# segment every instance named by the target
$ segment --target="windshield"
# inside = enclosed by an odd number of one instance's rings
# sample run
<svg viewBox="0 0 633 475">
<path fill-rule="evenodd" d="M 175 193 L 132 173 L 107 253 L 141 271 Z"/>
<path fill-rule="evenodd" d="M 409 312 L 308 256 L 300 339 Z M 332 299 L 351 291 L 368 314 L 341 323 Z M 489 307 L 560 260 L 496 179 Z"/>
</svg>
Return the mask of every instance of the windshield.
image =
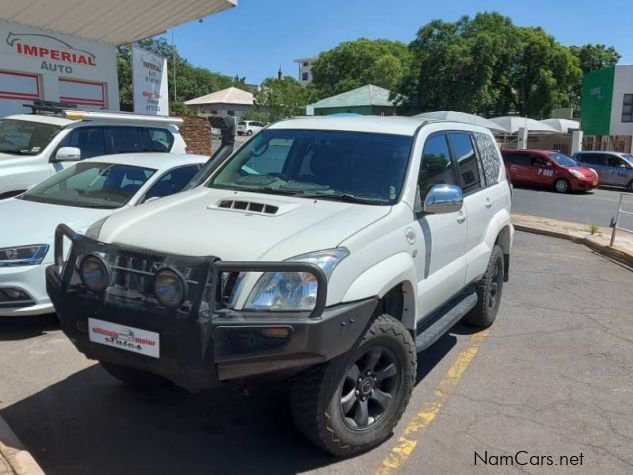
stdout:
<svg viewBox="0 0 633 475">
<path fill-rule="evenodd" d="M 20 155 L 35 155 L 40 153 L 50 142 L 55 135 L 60 131 L 62 127 L 57 125 L 35 122 L 11 119 L 0 119 L 0 153 L 6 153 Z"/>
<path fill-rule="evenodd" d="M 621 156 L 630 164 L 633 165 L 633 155 L 629 154 L 625 154 Z"/>
<path fill-rule="evenodd" d="M 576 166 L 578 165 L 576 161 L 570 157 L 566 155 L 556 152 L 550 152 L 549 151 L 548 156 L 557 163 L 562 166 Z"/>
<path fill-rule="evenodd" d="M 274 130 L 268 129 L 261 132 L 226 163 L 209 183 L 208 187 L 322 198 L 379 205 L 394 204 L 400 195 L 408 164 L 413 137 L 393 135 L 340 131 L 308 130 Z"/>
<path fill-rule="evenodd" d="M 97 163 L 89 163 L 83 162 L 70 167 L 46 180 L 22 195 L 21 199 L 68 206 L 92 208 L 114 209 L 122 206 L 128 202 L 154 173 L 155 169 L 119 164 Z"/>
</svg>

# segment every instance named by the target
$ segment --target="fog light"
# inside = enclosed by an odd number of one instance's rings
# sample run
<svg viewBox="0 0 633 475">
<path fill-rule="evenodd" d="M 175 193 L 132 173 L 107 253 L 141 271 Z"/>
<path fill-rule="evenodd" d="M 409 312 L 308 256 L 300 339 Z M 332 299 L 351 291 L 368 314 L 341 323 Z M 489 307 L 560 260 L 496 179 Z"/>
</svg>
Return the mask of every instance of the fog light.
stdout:
<svg viewBox="0 0 633 475">
<path fill-rule="evenodd" d="M 263 328 L 261 331 L 262 335 L 269 338 L 288 338 L 290 331 L 290 327 L 271 327 L 267 328 Z"/>
<path fill-rule="evenodd" d="M 187 295 L 187 285 L 183 276 L 176 270 L 169 268 L 164 268 L 156 273 L 154 280 L 154 293 L 159 302 L 166 307 L 175 308 L 179 307 L 186 299 Z"/>
<path fill-rule="evenodd" d="M 104 291 L 110 283 L 110 278 L 111 274 L 109 266 L 100 256 L 93 254 L 89 254 L 82 259 L 79 266 L 79 273 L 81 280 L 86 287 L 92 291 L 99 293 Z"/>
</svg>

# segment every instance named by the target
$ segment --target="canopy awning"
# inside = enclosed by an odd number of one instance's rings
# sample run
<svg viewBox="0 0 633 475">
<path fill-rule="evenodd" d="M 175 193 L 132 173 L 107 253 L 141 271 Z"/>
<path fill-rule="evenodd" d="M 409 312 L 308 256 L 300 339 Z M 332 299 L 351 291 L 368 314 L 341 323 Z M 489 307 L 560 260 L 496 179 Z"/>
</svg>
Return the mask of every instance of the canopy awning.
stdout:
<svg viewBox="0 0 633 475">
<path fill-rule="evenodd" d="M 237 6 L 237 0 L 60 0 L 0 0 L 0 18 L 26 25 L 117 45 L 155 36 L 175 26 Z"/>
<path fill-rule="evenodd" d="M 553 118 L 540 121 L 554 128 L 561 133 L 565 134 L 569 133 L 574 130 L 580 130 L 580 122 L 575 120 L 555 118 Z"/>
<path fill-rule="evenodd" d="M 437 111 L 433 112 L 428 112 L 416 115 L 415 118 L 422 118 L 438 120 L 447 120 L 474 125 L 490 129 L 494 132 L 509 133 L 502 125 L 477 115 L 455 111 Z"/>
<path fill-rule="evenodd" d="M 513 134 L 517 133 L 519 129 L 524 128 L 528 130 L 528 132 L 545 133 L 561 133 L 559 131 L 550 125 L 537 120 L 524 117 L 514 116 L 504 116 L 502 117 L 492 118 L 490 120 L 500 125 Z"/>
</svg>

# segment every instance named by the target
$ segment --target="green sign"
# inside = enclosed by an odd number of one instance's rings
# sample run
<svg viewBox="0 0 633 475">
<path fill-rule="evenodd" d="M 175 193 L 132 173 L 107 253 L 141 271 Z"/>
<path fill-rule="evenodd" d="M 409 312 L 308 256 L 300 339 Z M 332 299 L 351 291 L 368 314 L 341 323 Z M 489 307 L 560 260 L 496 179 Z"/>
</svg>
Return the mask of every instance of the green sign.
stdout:
<svg viewBox="0 0 633 475">
<path fill-rule="evenodd" d="M 585 135 L 610 135 L 611 112 L 614 86 L 615 67 L 610 67 L 587 74 L 583 79 L 581 101 L 581 127 Z"/>
</svg>

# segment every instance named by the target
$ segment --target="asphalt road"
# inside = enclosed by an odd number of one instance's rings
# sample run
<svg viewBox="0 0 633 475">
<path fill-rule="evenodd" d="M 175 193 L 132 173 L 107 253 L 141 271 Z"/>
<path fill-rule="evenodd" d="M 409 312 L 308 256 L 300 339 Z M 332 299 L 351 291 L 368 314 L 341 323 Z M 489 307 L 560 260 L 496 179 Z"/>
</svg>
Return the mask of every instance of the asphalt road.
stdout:
<svg viewBox="0 0 633 475">
<path fill-rule="evenodd" d="M 630 204 L 624 208 L 633 212 L 633 193 L 617 188 L 599 188 L 589 193 L 580 193 L 560 194 L 550 190 L 515 186 L 512 198 L 512 211 L 520 213 L 575 222 L 589 225 L 596 224 L 603 226 L 609 226 L 617 211 L 620 193 L 625 193 Z M 633 217 L 625 217 L 622 221 L 622 226 L 633 230 Z"/>
<path fill-rule="evenodd" d="M 633 473 L 633 371 L 633 296 L 631 271 L 600 257 L 579 244 L 517 232 L 511 271 L 497 322 L 489 332 L 476 333 L 460 324 L 419 357 L 419 382 L 395 436 L 376 449 L 352 459 L 340 460 L 324 455 L 304 440 L 292 425 L 282 390 L 261 388 L 248 398 L 228 389 L 193 395 L 174 389 L 145 393 L 128 389 L 78 354 L 58 329 L 55 319 L 0 320 L 0 411 L 48 474 L 139 474 L 322 473 L 333 474 L 402 473 L 406 474 L 505 473 Z M 517 463 L 541 461 L 574 461 L 577 466 L 496 466 L 504 456 L 518 454 Z"/>
</svg>

